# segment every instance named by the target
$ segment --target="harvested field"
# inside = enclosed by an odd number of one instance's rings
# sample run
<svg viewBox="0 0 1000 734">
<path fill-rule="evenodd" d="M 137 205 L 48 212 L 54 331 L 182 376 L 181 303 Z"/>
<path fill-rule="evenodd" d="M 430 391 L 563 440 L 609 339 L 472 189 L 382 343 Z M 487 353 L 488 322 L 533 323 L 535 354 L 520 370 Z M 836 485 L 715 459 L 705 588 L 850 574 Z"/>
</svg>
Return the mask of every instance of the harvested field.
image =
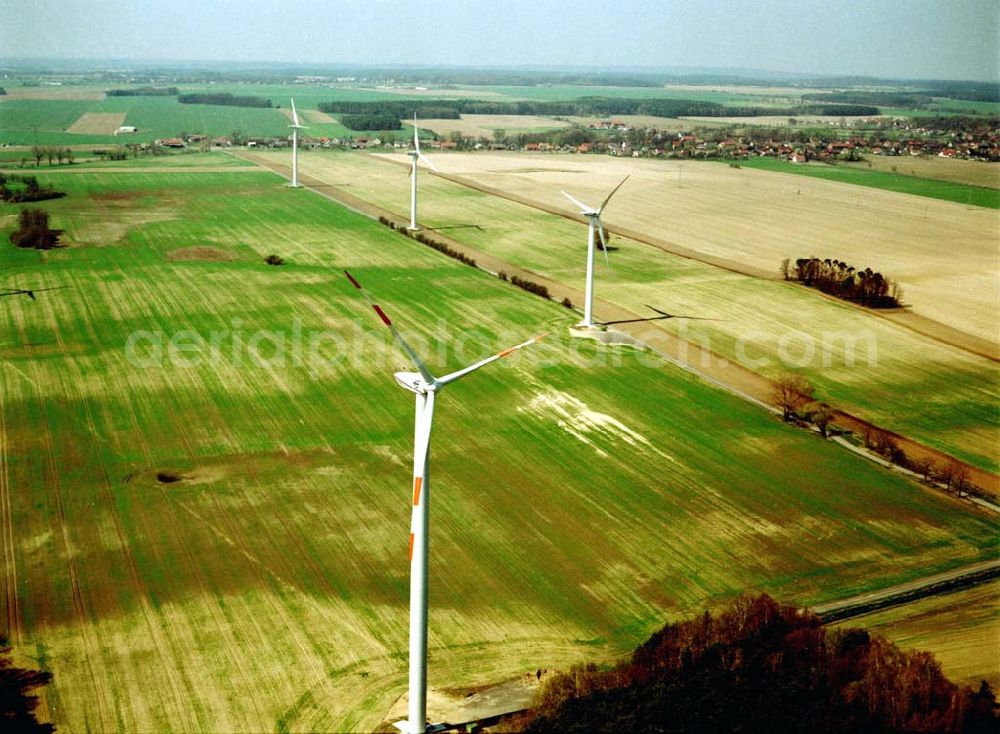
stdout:
<svg viewBox="0 0 1000 734">
<path fill-rule="evenodd" d="M 313 109 L 302 110 L 302 115 L 307 121 L 320 124 L 336 124 L 337 121 L 330 115 L 321 111 Z"/>
<path fill-rule="evenodd" d="M 781 259 L 811 256 L 838 258 L 860 267 L 872 267 L 901 282 L 905 300 L 916 313 L 994 343 L 1000 343 L 1000 325 L 997 320 L 1000 285 L 995 275 L 1000 262 L 997 245 L 1000 211 L 770 172 L 732 168 L 712 163 L 638 160 L 583 156 L 537 155 L 458 154 L 440 157 L 440 171 L 569 212 L 573 209 L 559 191 L 565 188 L 583 201 L 598 201 L 627 174 L 632 178 L 604 217 L 607 227 L 618 226 L 744 267 L 777 274 Z M 527 167 L 535 169 L 532 173 L 517 173 Z"/>
<path fill-rule="evenodd" d="M 13 87 L 7 89 L 7 94 L 0 98 L 0 103 L 10 100 L 70 101 L 103 101 L 106 97 L 104 90 L 72 87 Z"/>
<path fill-rule="evenodd" d="M 86 112 L 65 131 L 69 133 L 92 135 L 111 135 L 124 123 L 126 113 L 98 113 Z"/>
<path fill-rule="evenodd" d="M 453 132 L 459 132 L 464 136 L 494 139 L 494 130 L 501 129 L 511 132 L 522 132 L 548 130 L 568 127 L 571 123 L 549 117 L 526 115 L 462 115 L 460 119 L 418 119 L 418 127 L 431 130 L 439 135 L 447 135 Z M 412 126 L 412 120 L 402 120 L 404 124 Z"/>
<path fill-rule="evenodd" d="M 868 155 L 864 162 L 845 164 L 852 168 L 871 168 L 878 171 L 884 171 L 923 178 L 959 183 L 996 189 L 1000 187 L 1000 164 L 968 160 L 921 156 L 884 156 Z"/>
</svg>

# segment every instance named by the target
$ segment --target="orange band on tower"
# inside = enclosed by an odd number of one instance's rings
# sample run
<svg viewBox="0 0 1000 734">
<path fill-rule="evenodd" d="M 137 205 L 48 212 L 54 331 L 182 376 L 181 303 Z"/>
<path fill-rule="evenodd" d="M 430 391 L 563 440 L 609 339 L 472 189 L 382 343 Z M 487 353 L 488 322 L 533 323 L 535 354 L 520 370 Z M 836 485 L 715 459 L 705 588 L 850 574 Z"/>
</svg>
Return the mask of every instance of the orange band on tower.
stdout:
<svg viewBox="0 0 1000 734">
<path fill-rule="evenodd" d="M 419 504 L 420 495 L 422 483 L 422 477 L 415 477 L 414 482 L 414 486 L 413 505 L 416 506 Z"/>
<path fill-rule="evenodd" d="M 413 553 L 414 539 L 414 535 L 412 532 L 409 537 L 409 560 L 412 561 Z"/>
</svg>

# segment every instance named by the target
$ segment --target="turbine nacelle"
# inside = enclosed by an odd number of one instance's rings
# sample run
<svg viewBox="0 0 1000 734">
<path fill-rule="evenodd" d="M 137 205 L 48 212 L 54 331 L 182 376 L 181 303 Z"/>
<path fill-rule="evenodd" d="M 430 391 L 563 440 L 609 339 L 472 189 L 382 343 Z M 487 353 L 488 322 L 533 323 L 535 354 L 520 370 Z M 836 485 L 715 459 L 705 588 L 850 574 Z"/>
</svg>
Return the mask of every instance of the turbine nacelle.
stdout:
<svg viewBox="0 0 1000 734">
<path fill-rule="evenodd" d="M 405 389 L 417 394 L 425 394 L 429 392 L 434 392 L 438 389 L 438 385 L 436 381 L 428 383 L 419 372 L 405 372 L 402 371 L 394 373 L 394 377 L 398 384 Z"/>
</svg>

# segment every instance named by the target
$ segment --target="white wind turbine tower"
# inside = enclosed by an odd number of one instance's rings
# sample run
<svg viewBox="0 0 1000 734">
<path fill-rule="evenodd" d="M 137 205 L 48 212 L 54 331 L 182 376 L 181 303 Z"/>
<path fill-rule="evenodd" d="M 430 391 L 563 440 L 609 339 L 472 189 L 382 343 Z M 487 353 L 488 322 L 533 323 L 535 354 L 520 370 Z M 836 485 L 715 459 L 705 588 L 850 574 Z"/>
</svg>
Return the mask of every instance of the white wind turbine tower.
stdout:
<svg viewBox="0 0 1000 734">
<path fill-rule="evenodd" d="M 294 102 L 294 98 L 291 101 L 293 123 L 289 126 L 292 130 L 293 135 L 292 154 L 292 179 L 290 185 L 292 187 L 300 187 L 301 185 L 298 181 L 298 169 L 297 165 L 298 157 L 298 131 L 306 128 L 300 124 Z"/>
<path fill-rule="evenodd" d="M 395 724 L 403 733 L 421 734 L 434 729 L 426 724 L 427 631 L 428 606 L 427 586 L 429 539 L 429 452 L 435 394 L 449 384 L 480 368 L 542 339 L 544 334 L 500 352 L 483 360 L 440 378 L 433 376 L 418 355 L 402 337 L 385 313 L 349 272 L 345 271 L 347 278 L 361 293 L 391 332 L 395 340 L 411 360 L 419 372 L 397 372 L 394 376 L 399 385 L 415 394 L 416 406 L 413 465 L 413 489 L 410 539 L 410 608 L 408 718 Z"/>
<path fill-rule="evenodd" d="M 411 177 L 411 213 L 409 229 L 414 230 L 418 229 L 417 222 L 417 167 L 418 159 L 421 160 L 435 172 L 438 170 L 429 159 L 420 152 L 419 139 L 416 113 L 414 113 L 414 123 L 413 121 L 414 135 L 413 149 L 409 154 L 412 160 L 410 175 Z"/>
<path fill-rule="evenodd" d="M 586 328 L 594 328 L 593 315 L 593 289 L 595 230 L 599 233 L 606 262 L 608 262 L 606 234 L 601 219 L 601 215 L 612 197 L 630 176 L 626 176 L 611 192 L 605 199 L 599 207 L 595 209 L 583 203 L 564 191 L 563 195 L 573 203 L 580 208 L 580 213 L 589 220 L 585 298 L 584 311 L 584 320 L 579 326 Z"/>
</svg>

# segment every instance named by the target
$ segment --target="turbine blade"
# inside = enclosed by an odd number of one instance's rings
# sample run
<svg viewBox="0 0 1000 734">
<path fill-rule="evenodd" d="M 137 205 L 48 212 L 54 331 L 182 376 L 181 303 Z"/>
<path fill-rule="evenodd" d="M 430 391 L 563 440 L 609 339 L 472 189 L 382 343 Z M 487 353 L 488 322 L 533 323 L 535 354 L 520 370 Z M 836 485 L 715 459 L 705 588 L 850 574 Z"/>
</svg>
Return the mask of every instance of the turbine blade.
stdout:
<svg viewBox="0 0 1000 734">
<path fill-rule="evenodd" d="M 646 307 L 653 311 L 662 315 L 671 319 L 672 315 L 648 304 L 646 304 Z"/>
<path fill-rule="evenodd" d="M 579 208 L 581 214 L 588 214 L 593 212 L 594 210 L 590 207 L 584 204 L 563 190 L 561 193 Z"/>
<path fill-rule="evenodd" d="M 405 340 L 382 309 L 351 274 L 345 270 L 345 274 L 352 284 L 358 290 L 388 328 L 396 341 L 408 355 L 425 381 L 429 384 L 433 384 L 434 378 L 426 366 L 417 354 Z"/>
<path fill-rule="evenodd" d="M 295 127 L 299 127 L 299 121 L 293 97 L 291 100 L 293 123 Z"/>
<path fill-rule="evenodd" d="M 418 130 L 417 123 L 417 116 L 415 111 L 414 114 L 414 120 L 413 124 L 414 130 L 414 144 L 415 150 L 418 156 L 421 155 L 420 151 Z"/>
<path fill-rule="evenodd" d="M 547 336 L 549 332 L 546 332 L 518 345 L 511 347 L 491 356 L 472 365 L 449 374 L 439 379 L 438 383 L 443 386 L 455 381 L 474 371 L 514 352 L 537 342 L 541 340 Z"/>
<path fill-rule="evenodd" d="M 428 157 L 418 152 L 418 158 L 424 162 L 429 168 L 435 172 L 438 172 L 438 170 Z"/>
<path fill-rule="evenodd" d="M 597 217 L 598 229 L 602 246 L 602 249 L 608 270 L 611 270 L 608 253 L 608 248 L 606 234 L 602 223 L 599 217 Z"/>
<path fill-rule="evenodd" d="M 603 211 L 612 197 L 621 187 L 628 179 L 631 176 L 627 175 L 623 179 L 611 192 L 603 202 L 596 212 L 600 215 Z"/>
</svg>

